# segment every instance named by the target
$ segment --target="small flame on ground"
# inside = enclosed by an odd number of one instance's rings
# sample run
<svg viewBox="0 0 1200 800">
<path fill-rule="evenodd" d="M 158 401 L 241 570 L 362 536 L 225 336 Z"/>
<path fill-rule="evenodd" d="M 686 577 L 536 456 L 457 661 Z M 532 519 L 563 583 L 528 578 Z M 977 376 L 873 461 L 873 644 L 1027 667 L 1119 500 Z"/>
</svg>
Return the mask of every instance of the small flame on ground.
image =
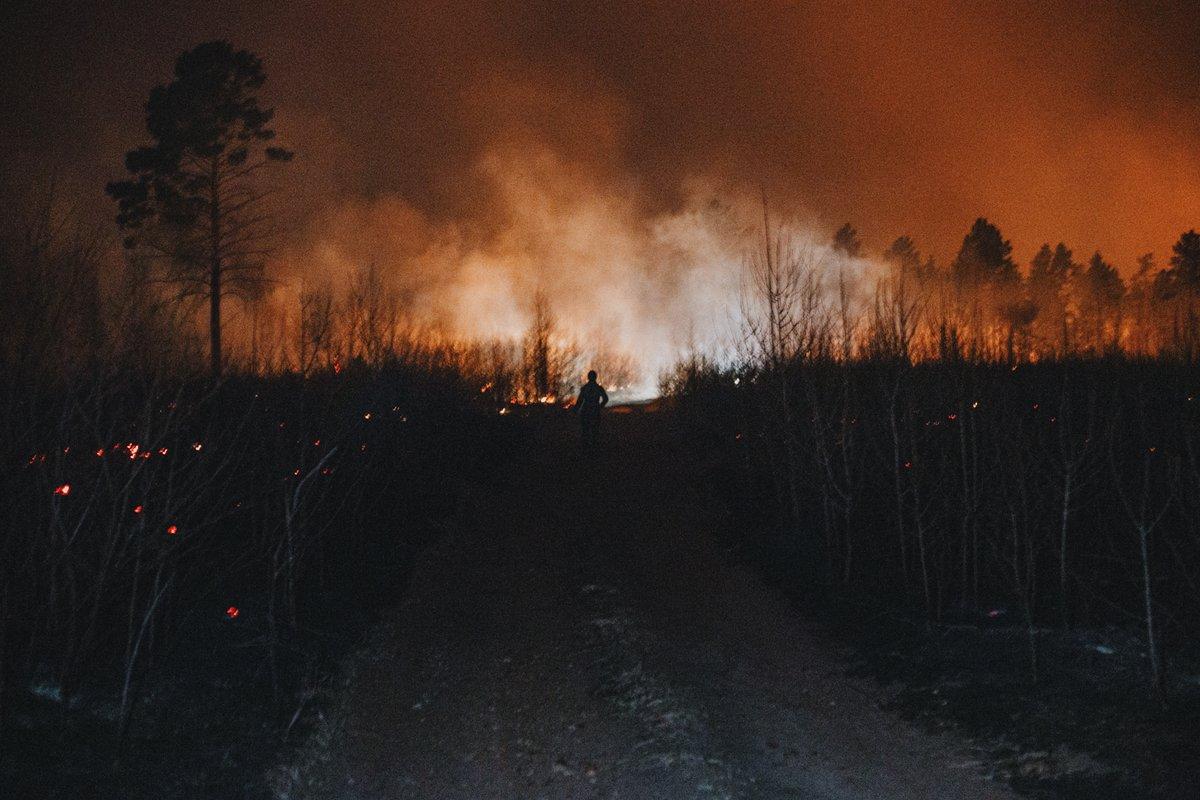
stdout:
<svg viewBox="0 0 1200 800">
<path fill-rule="evenodd" d="M 231 605 L 225 610 L 225 614 L 226 618 L 231 620 L 237 618 L 240 614 L 240 610 L 237 606 Z"/>
<path fill-rule="evenodd" d="M 68 483 L 64 483 L 54 488 L 53 494 L 59 496 L 65 496 L 69 495 L 72 486 Z"/>
<path fill-rule="evenodd" d="M 178 534 L 178 526 L 173 524 L 166 527 L 166 533 L 173 536 Z"/>
</svg>

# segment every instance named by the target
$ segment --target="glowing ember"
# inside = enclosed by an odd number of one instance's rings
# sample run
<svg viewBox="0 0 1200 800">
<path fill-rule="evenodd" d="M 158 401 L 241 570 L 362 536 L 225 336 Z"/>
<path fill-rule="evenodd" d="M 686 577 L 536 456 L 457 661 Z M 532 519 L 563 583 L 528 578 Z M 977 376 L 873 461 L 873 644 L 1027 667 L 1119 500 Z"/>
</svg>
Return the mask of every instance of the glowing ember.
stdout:
<svg viewBox="0 0 1200 800">
<path fill-rule="evenodd" d="M 144 509 L 143 505 L 139 504 L 134 506 L 132 513 L 136 515 L 139 515 L 143 513 Z"/>
<path fill-rule="evenodd" d="M 203 446 L 200 441 L 197 441 L 192 444 L 192 449 L 197 452 L 201 451 Z"/>
<path fill-rule="evenodd" d="M 363 419 L 368 421 L 372 418 L 370 417 L 372 416 L 370 412 L 367 412 L 363 414 Z"/>
<path fill-rule="evenodd" d="M 69 495 L 72 486 L 68 483 L 64 483 L 54 488 L 53 494 L 59 496 L 65 496 Z"/>
<path fill-rule="evenodd" d="M 161 447 L 158 451 L 159 455 L 164 457 L 168 455 L 169 450 L 165 447 Z"/>
<path fill-rule="evenodd" d="M 226 618 L 231 620 L 237 618 L 240 614 L 240 610 L 237 606 L 231 605 L 225 610 L 225 614 Z"/>
<path fill-rule="evenodd" d="M 178 526 L 173 524 L 166 527 L 166 533 L 172 536 L 177 535 L 178 531 Z"/>
<path fill-rule="evenodd" d="M 499 414 L 502 415 L 506 415 L 510 413 L 510 409 L 506 407 L 503 407 L 499 409 Z"/>
<path fill-rule="evenodd" d="M 105 450 L 102 448 L 100 448 L 94 451 L 94 455 L 98 458 L 103 458 L 105 454 Z"/>
</svg>

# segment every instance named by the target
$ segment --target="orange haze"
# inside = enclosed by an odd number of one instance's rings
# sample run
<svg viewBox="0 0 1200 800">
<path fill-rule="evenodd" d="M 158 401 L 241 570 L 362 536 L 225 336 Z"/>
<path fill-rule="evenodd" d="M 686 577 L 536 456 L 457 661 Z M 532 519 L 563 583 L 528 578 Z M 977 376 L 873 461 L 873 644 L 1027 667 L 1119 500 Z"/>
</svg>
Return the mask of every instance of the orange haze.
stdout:
<svg viewBox="0 0 1200 800">
<path fill-rule="evenodd" d="M 718 338 L 721 315 L 736 301 L 737 273 L 759 190 L 821 240 L 847 219 L 859 228 L 871 253 L 905 233 L 945 264 L 975 216 L 988 216 L 1014 242 L 1017 261 L 1024 264 L 1043 241 L 1066 241 L 1082 258 L 1097 248 L 1127 272 L 1138 254 L 1155 250 L 1161 263 L 1179 232 L 1200 225 L 1197 22 L 1187 4 L 1056 2 L 682 3 L 464 0 L 460 2 L 289 4 L 271 12 L 249 3 L 99 4 L 66 20 L 33 2 L 6 12 L 3 142 L 9 155 L 0 177 L 18 181 L 50 171 L 105 209 L 99 187 L 119 170 L 122 151 L 140 140 L 140 109 L 150 86 L 166 78 L 175 53 L 203 39 L 223 36 L 264 56 L 281 136 L 299 153 L 287 182 L 287 230 L 274 267 L 282 277 L 341 275 L 370 260 L 386 268 L 413 312 L 471 333 L 513 333 L 526 323 L 532 291 L 542 287 L 573 334 L 586 337 L 601 331 L 658 366 L 691 337 Z"/>
</svg>

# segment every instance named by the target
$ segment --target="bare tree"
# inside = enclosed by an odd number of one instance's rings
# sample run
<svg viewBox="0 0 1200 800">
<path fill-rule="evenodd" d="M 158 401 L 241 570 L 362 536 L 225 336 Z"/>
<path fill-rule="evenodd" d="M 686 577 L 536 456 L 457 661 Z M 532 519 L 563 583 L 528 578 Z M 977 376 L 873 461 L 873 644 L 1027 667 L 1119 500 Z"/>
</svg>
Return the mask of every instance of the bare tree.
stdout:
<svg viewBox="0 0 1200 800">
<path fill-rule="evenodd" d="M 308 375 L 323 356 L 328 363 L 332 358 L 332 343 L 334 323 L 334 300 L 332 286 L 327 283 L 317 286 L 302 284 L 299 295 L 299 310 L 296 335 L 297 369 L 301 375 Z"/>
<path fill-rule="evenodd" d="M 801 458 L 791 379 L 802 360 L 828 354 L 829 318 L 823 295 L 818 268 L 821 263 L 814 247 L 801 245 L 772 228 L 765 197 L 763 204 L 763 227 L 761 243 L 747 258 L 745 266 L 746 284 L 742 293 L 743 340 L 750 362 L 758 365 L 767 402 L 763 410 L 774 440 L 781 444 L 783 457 L 776 473 L 776 484 L 796 535 L 804 540 L 800 499 Z"/>
<path fill-rule="evenodd" d="M 1142 587 L 1143 622 L 1145 627 L 1152 688 L 1160 703 L 1165 703 L 1164 674 L 1157 631 L 1150 546 L 1151 538 L 1171 508 L 1178 485 L 1178 464 L 1174 463 L 1164 468 L 1155 464 L 1157 446 L 1147 444 L 1144 397 L 1138 396 L 1137 434 L 1134 441 L 1138 451 L 1130 458 L 1120 458 L 1115 451 L 1120 414 L 1118 409 L 1114 413 L 1110 435 L 1109 461 L 1116 491 L 1121 506 L 1137 537 L 1139 570 Z M 1136 471 L 1126 475 L 1123 467 L 1136 463 Z"/>
</svg>

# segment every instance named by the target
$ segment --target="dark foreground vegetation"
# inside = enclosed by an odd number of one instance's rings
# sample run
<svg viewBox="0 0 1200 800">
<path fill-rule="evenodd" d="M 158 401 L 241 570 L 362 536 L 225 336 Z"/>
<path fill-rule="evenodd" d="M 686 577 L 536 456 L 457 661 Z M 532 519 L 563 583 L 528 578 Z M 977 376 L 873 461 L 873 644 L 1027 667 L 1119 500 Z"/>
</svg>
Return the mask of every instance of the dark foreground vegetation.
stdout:
<svg viewBox="0 0 1200 800">
<path fill-rule="evenodd" d="M 708 479 L 744 523 L 735 545 L 769 569 L 795 596 L 817 607 L 859 646 L 863 670 L 904 684 L 904 710 L 935 721 L 958 720 L 975 732 L 1011 743 L 1023 752 L 1052 751 L 1063 742 L 1100 755 L 1149 796 L 1181 796 L 1200 770 L 1193 746 L 1200 700 L 1200 591 L 1197 586 L 1200 555 L 1200 400 L 1194 364 L 1113 359 L 1032 364 L 821 360 L 798 357 L 778 364 L 719 368 L 696 361 L 680 370 L 671 385 L 681 417 L 715 459 Z M 1044 758 L 1013 766 L 1013 774 L 1027 781 L 1046 768 Z M 1105 779 L 1114 796 L 1137 796 Z"/>
<path fill-rule="evenodd" d="M 265 772 L 283 745 L 300 740 L 335 663 L 382 606 L 399 601 L 415 554 L 452 522 L 464 486 L 504 448 L 497 409 L 464 351 L 445 345 L 393 341 L 365 358 L 361 334 L 322 367 L 263 375 L 235 365 L 214 383 L 175 302 L 161 299 L 132 273 L 104 291 L 99 278 L 97 249 L 37 225 L 0 238 L 0 268 L 11 281 L 4 297 L 7 323 L 0 338 L 0 781 L 5 797 L 79 797 L 266 796 Z"/>
<path fill-rule="evenodd" d="M 78 796 L 85 785 L 105 796 L 242 796 L 307 712 L 306 705 L 376 609 L 400 599 L 414 555 L 452 520 L 463 484 L 488 463 L 488 447 L 496 445 L 493 417 L 469 405 L 457 374 L 396 362 L 383 368 L 317 379 L 232 379 L 217 388 L 130 375 L 7 397 L 3 487 L 5 528 L 0 574 L 3 609 L 3 782 L 27 795 Z"/>
</svg>

